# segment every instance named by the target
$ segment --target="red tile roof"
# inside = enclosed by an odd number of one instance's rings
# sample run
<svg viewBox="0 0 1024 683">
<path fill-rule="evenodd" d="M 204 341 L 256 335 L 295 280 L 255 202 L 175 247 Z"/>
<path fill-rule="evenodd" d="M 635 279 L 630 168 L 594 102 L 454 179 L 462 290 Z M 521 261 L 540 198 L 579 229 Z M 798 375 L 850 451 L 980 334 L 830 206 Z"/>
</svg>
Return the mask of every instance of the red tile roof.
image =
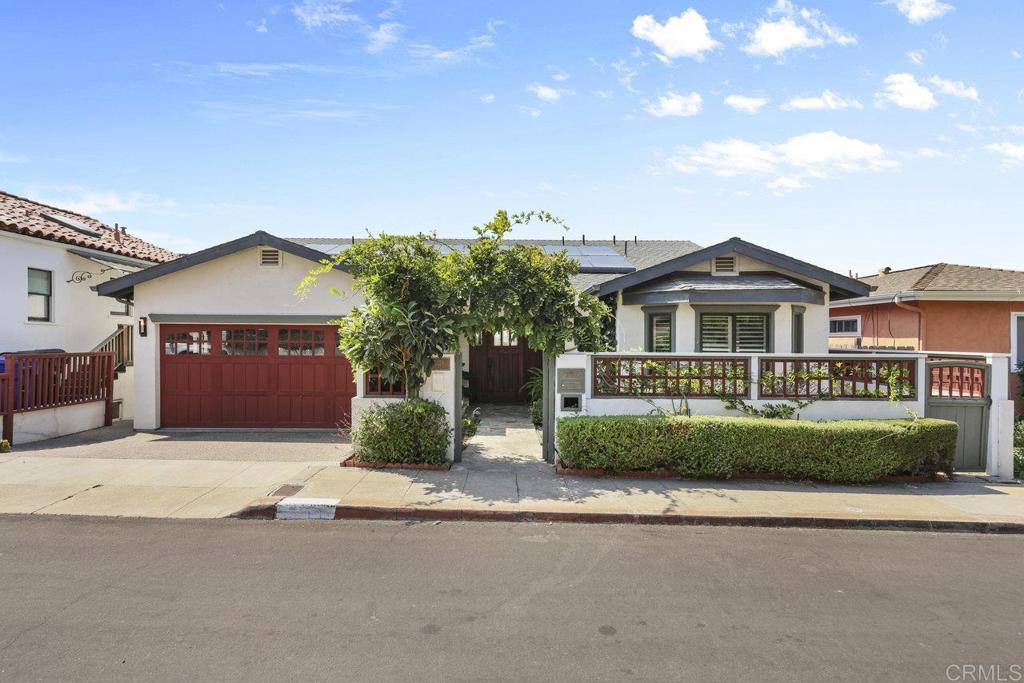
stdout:
<svg viewBox="0 0 1024 683">
<path fill-rule="evenodd" d="M 177 254 L 147 242 L 130 234 L 122 233 L 94 218 L 0 191 L 0 230 L 64 243 L 157 263 L 165 262 L 177 258 Z M 76 222 L 99 234 L 98 236 L 86 234 L 46 217 L 47 215 Z"/>
</svg>

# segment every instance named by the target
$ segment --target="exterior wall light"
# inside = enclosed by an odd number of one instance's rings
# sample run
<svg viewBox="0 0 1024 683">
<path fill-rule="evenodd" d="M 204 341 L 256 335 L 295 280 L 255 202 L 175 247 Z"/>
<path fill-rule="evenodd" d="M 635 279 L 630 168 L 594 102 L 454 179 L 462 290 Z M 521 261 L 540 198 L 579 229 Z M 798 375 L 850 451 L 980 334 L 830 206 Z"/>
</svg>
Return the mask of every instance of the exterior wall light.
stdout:
<svg viewBox="0 0 1024 683">
<path fill-rule="evenodd" d="M 146 317 L 140 317 L 138 321 L 138 329 L 140 337 L 146 337 L 148 332 L 148 321 Z"/>
</svg>

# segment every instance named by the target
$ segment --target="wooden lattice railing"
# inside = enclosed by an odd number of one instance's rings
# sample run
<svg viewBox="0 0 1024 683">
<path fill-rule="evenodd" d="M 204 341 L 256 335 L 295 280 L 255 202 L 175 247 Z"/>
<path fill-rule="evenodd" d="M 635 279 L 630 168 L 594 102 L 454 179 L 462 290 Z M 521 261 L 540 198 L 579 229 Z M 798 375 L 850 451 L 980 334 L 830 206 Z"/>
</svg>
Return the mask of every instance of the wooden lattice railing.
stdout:
<svg viewBox="0 0 1024 683">
<path fill-rule="evenodd" d="M 929 380 L 930 396 L 942 398 L 961 399 L 984 399 L 986 395 L 986 366 L 976 364 L 964 363 L 966 364 L 935 365 L 929 366 Z"/>
<path fill-rule="evenodd" d="M 916 359 L 875 357 L 850 359 L 824 358 L 781 358 L 761 357 L 760 362 L 759 397 L 767 399 L 785 398 L 802 399 L 839 399 L 908 400 L 916 397 Z"/>
<path fill-rule="evenodd" d="M 750 359 L 741 357 L 736 358 L 655 357 L 645 356 L 594 356 L 593 361 L 593 395 L 599 397 L 737 397 L 741 398 L 749 396 Z"/>
</svg>

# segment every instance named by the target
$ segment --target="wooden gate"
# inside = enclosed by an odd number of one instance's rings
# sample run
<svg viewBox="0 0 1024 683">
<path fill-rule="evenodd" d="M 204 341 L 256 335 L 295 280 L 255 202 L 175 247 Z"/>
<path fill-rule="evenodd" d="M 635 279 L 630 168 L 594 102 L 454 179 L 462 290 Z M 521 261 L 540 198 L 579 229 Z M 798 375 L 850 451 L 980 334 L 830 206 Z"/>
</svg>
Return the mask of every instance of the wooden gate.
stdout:
<svg viewBox="0 0 1024 683">
<path fill-rule="evenodd" d="M 987 428 L 991 401 L 990 382 L 991 366 L 985 363 L 955 360 L 928 361 L 929 392 L 926 404 L 926 416 L 954 421 L 959 425 L 959 431 L 955 467 L 959 471 L 983 471 L 986 467 Z"/>
</svg>

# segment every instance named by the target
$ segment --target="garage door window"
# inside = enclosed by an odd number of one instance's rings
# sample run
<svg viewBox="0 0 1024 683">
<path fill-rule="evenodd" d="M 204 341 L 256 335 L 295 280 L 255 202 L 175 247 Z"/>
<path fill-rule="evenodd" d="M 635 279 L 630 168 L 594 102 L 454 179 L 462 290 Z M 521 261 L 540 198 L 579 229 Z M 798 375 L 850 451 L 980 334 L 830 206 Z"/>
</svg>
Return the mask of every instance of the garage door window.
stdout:
<svg viewBox="0 0 1024 683">
<path fill-rule="evenodd" d="M 326 356 L 325 335 L 323 330 L 292 328 L 283 328 L 278 331 L 278 354 L 284 356 Z"/>
<path fill-rule="evenodd" d="M 210 333 L 207 329 L 198 331 L 176 332 L 169 333 L 165 336 L 164 355 L 207 355 L 211 354 Z"/>
<path fill-rule="evenodd" d="M 226 355 L 239 356 L 268 356 L 268 331 L 264 328 L 235 328 L 221 330 L 221 352 Z"/>
</svg>

